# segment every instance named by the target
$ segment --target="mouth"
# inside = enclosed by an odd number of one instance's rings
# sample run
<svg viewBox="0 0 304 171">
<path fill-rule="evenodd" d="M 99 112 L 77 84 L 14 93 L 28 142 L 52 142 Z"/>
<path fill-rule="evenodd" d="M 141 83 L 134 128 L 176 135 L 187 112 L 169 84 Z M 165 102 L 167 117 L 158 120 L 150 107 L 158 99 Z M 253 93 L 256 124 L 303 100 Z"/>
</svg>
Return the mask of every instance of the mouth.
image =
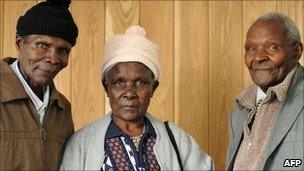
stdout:
<svg viewBox="0 0 304 171">
<path fill-rule="evenodd" d="M 271 68 L 263 67 L 253 67 L 249 70 L 256 72 L 261 71 L 271 71 L 272 69 Z"/>
<path fill-rule="evenodd" d="M 135 105 L 124 105 L 120 108 L 127 111 L 133 111 L 138 109 L 139 108 Z"/>
<path fill-rule="evenodd" d="M 43 73 L 43 75 L 50 77 L 52 77 L 56 75 L 56 69 L 42 69 L 38 68 L 39 71 Z"/>
</svg>

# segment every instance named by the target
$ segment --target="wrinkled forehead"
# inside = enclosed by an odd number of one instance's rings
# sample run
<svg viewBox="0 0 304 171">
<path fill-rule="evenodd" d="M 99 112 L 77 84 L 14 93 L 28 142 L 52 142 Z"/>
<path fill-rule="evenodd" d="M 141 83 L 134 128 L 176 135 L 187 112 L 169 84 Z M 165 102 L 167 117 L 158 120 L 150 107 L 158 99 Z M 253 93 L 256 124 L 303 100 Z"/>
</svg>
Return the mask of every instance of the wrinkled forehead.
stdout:
<svg viewBox="0 0 304 171">
<path fill-rule="evenodd" d="M 266 21 L 262 20 L 258 20 L 252 24 L 248 30 L 246 37 L 246 39 L 255 38 L 263 38 L 266 36 L 273 36 L 282 38 L 286 38 L 287 36 L 287 30 L 285 27 L 284 23 L 279 21 L 273 20 L 268 20 Z"/>
<path fill-rule="evenodd" d="M 34 34 L 30 35 L 22 36 L 20 37 L 22 38 L 27 42 L 39 41 L 47 43 L 56 45 L 61 46 L 67 47 L 68 48 L 72 48 L 72 47 L 71 43 L 70 43 L 64 39 L 61 39 L 63 38 L 48 35 L 38 34 Z"/>
<path fill-rule="evenodd" d="M 135 76 L 139 75 L 143 75 L 150 76 L 153 80 L 154 76 L 153 73 L 150 68 L 149 68 L 145 65 L 143 63 L 137 62 L 133 62 L 133 61 L 131 62 L 121 62 L 117 63 L 112 67 L 104 74 L 107 76 L 111 76 L 115 75 L 116 76 L 131 75 Z"/>
</svg>

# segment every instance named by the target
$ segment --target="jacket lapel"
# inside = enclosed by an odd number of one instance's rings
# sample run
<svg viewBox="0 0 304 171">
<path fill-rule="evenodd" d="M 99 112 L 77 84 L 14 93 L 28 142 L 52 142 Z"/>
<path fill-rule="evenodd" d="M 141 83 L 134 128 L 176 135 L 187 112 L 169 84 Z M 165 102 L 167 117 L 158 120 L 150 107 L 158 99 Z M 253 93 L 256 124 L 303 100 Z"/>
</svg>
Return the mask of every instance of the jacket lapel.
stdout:
<svg viewBox="0 0 304 171">
<path fill-rule="evenodd" d="M 249 112 L 245 108 L 241 111 L 237 110 L 239 116 L 237 121 L 236 122 L 238 123 L 235 128 L 233 128 L 234 139 L 232 141 L 231 145 L 231 149 L 230 153 L 228 157 L 229 157 L 227 165 L 227 170 L 233 170 L 233 164 L 241 142 L 242 142 L 243 132 L 243 124 L 245 121 L 247 117 Z M 234 122 L 233 120 L 232 122 Z"/>
<path fill-rule="evenodd" d="M 270 137 L 267 155 L 265 159 L 267 160 L 277 147 L 284 138 L 290 129 L 303 108 L 304 106 L 304 100 L 303 102 L 304 96 L 304 72 L 303 67 L 300 66 L 295 74 L 295 75 L 290 85 L 290 87 L 287 93 L 286 99 L 282 107 L 280 112 L 278 113 L 276 121 L 275 126 L 272 130 Z"/>
</svg>

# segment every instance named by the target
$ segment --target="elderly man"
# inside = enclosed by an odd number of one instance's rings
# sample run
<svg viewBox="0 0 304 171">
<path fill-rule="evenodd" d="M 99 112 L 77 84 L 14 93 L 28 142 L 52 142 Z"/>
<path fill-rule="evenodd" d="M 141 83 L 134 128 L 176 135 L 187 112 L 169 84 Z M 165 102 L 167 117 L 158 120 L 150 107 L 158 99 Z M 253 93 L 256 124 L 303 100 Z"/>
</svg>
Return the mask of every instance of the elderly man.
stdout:
<svg viewBox="0 0 304 171">
<path fill-rule="evenodd" d="M 158 120 L 146 112 L 150 102 L 150 100 L 159 84 L 158 80 L 159 78 L 160 68 L 158 56 L 158 47 L 145 37 L 145 30 L 139 26 L 132 26 L 127 30 L 125 34 L 119 34 L 107 40 L 106 44 L 104 62 L 102 69 L 102 82 L 110 102 L 112 112 L 83 128 L 74 134 L 69 141 L 66 148 L 60 170 L 169 170 L 178 170 L 182 169 L 189 170 L 211 170 L 213 166 L 212 159 L 200 150 L 198 145 L 192 137 L 172 123 L 168 125 L 173 134 L 171 142 L 164 123 Z M 176 144 L 176 149 L 172 146 Z"/>
<path fill-rule="evenodd" d="M 67 66 L 71 48 L 75 45 L 78 32 L 77 27 L 68 9 L 70 1 L 49 1 L 39 3 L 31 8 L 22 16 L 18 20 L 17 25 L 16 46 L 19 58 L 5 58 L 0 61 L 0 109 L 1 113 L 0 122 L 0 170 L 54 170 L 58 169 L 62 154 L 64 145 L 68 137 L 74 132 L 74 128 L 71 114 L 70 105 L 66 98 L 56 90 L 52 80 L 63 68 Z"/>
<path fill-rule="evenodd" d="M 254 83 L 251 85 L 236 98 L 236 107 L 231 116 L 230 121 L 230 145 L 228 150 L 227 167 L 228 170 L 277 170 L 292 169 L 303 170 L 303 153 L 304 87 L 304 68 L 298 62 L 301 57 L 303 46 L 301 42 L 299 32 L 293 21 L 283 14 L 275 12 L 265 14 L 252 24 L 248 31 L 245 44 L 245 63 L 248 68 Z"/>
</svg>

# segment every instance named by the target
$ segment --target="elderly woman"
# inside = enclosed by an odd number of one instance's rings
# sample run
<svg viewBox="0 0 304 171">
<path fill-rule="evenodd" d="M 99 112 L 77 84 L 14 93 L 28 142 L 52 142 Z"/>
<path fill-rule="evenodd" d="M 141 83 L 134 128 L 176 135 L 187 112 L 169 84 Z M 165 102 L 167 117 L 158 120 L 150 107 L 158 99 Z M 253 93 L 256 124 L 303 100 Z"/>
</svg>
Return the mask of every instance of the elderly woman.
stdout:
<svg viewBox="0 0 304 171">
<path fill-rule="evenodd" d="M 169 135 L 163 122 L 159 121 L 147 112 L 150 100 L 159 84 L 158 80 L 160 71 L 158 47 L 145 37 L 145 30 L 138 26 L 132 26 L 127 30 L 125 34 L 119 34 L 107 40 L 106 44 L 104 61 L 102 69 L 102 83 L 109 99 L 112 111 L 98 120 L 81 129 L 72 136 L 67 144 L 60 169 L 63 170 L 183 170 L 213 170 L 213 162 L 211 158 L 199 149 L 199 146 L 192 137 L 172 123 L 168 123 L 173 136 L 170 141 Z"/>
</svg>

